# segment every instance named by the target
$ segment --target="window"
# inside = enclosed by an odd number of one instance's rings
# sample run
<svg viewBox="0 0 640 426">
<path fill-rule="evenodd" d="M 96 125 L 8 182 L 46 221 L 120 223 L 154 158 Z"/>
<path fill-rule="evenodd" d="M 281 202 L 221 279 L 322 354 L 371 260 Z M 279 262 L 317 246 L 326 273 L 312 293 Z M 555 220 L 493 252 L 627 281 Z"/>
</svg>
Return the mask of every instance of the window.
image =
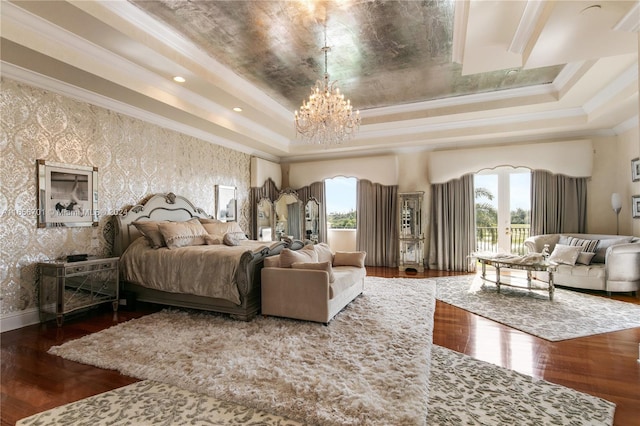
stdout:
<svg viewBox="0 0 640 426">
<path fill-rule="evenodd" d="M 356 229 L 356 208 L 357 186 L 357 179 L 354 177 L 344 177 L 340 176 L 325 180 L 327 220 L 330 228 L 337 229 Z"/>
</svg>

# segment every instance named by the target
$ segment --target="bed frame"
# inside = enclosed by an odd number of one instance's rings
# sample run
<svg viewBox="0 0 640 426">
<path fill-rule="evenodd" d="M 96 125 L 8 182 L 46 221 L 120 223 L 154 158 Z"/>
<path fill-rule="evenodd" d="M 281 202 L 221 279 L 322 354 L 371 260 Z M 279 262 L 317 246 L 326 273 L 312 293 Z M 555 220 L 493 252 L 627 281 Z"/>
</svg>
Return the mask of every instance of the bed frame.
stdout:
<svg viewBox="0 0 640 426">
<path fill-rule="evenodd" d="M 188 294 L 166 292 L 148 288 L 122 280 L 124 290 L 134 294 L 137 300 L 146 302 L 225 313 L 236 319 L 248 321 L 257 315 L 260 309 L 260 278 L 264 257 L 279 254 L 283 248 L 300 249 L 303 245 L 302 241 L 283 241 L 278 244 L 255 253 L 247 252 L 242 255 L 237 275 L 237 282 L 242 304 L 238 305 L 223 299 L 199 296 Z M 132 223 L 136 221 L 153 220 L 185 221 L 195 217 L 200 218 L 212 218 L 200 208 L 196 207 L 186 198 L 171 193 L 154 195 L 142 203 L 127 209 L 123 214 L 111 217 L 110 223 L 113 234 L 113 245 L 112 252 L 114 256 L 120 256 L 134 240 L 140 237 L 140 233 Z"/>
</svg>

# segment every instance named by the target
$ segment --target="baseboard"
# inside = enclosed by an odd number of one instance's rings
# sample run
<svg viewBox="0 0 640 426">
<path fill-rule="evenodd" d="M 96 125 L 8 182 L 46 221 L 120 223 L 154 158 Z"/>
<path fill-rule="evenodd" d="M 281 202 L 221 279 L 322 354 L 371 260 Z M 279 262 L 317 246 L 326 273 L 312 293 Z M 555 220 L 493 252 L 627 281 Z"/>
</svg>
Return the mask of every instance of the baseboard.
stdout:
<svg viewBox="0 0 640 426">
<path fill-rule="evenodd" d="M 0 332 L 3 332 L 12 330 L 39 323 L 40 321 L 38 308 L 32 308 L 22 311 L 14 312 L 4 315 L 0 317 Z"/>
</svg>

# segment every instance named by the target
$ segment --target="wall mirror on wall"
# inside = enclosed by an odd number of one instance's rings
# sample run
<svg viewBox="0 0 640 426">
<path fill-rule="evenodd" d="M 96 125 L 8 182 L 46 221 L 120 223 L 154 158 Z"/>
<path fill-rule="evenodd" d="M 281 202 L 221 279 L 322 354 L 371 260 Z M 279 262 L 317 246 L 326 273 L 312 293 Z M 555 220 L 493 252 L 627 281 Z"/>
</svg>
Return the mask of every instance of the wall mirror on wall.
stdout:
<svg viewBox="0 0 640 426">
<path fill-rule="evenodd" d="M 284 236 L 295 239 L 303 239 L 302 225 L 303 215 L 303 203 L 299 199 L 295 191 L 287 190 L 280 194 L 275 203 L 276 220 L 275 231 L 277 240 Z"/>
<path fill-rule="evenodd" d="M 257 239 L 260 241 L 271 241 L 274 237 L 275 233 L 274 229 L 275 225 L 274 208 L 273 203 L 267 198 L 263 198 L 257 203 L 256 209 Z"/>
<path fill-rule="evenodd" d="M 37 183 L 38 201 L 37 218 L 38 228 L 53 227 L 98 226 L 98 167 L 72 165 L 57 163 L 39 159 L 37 163 L 38 179 Z"/>
<path fill-rule="evenodd" d="M 319 240 L 320 226 L 320 206 L 318 201 L 314 198 L 310 198 L 307 202 L 305 206 L 305 238 L 317 244 Z"/>
<path fill-rule="evenodd" d="M 237 221 L 237 205 L 236 188 L 232 186 L 216 185 L 216 219 L 226 222 L 227 221 Z"/>
</svg>

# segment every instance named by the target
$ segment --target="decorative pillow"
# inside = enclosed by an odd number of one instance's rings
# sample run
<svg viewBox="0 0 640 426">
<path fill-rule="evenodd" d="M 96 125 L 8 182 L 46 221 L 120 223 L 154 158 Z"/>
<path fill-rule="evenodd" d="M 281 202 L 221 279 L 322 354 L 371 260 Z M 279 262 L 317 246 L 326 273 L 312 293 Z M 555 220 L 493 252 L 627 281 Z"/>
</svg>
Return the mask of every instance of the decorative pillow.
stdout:
<svg viewBox="0 0 640 426">
<path fill-rule="evenodd" d="M 229 232 L 224 235 L 223 239 L 223 243 L 226 245 L 231 246 L 235 246 L 239 245 L 241 240 L 247 240 L 247 239 L 246 235 L 242 232 Z"/>
<path fill-rule="evenodd" d="M 551 262 L 559 264 L 575 265 L 579 255 L 582 251 L 582 246 L 572 246 L 557 244 L 556 245 L 548 260 Z"/>
<path fill-rule="evenodd" d="M 208 221 L 202 224 L 202 225 L 206 230 L 209 234 L 220 238 L 220 240 L 223 240 L 225 234 L 232 232 L 239 232 L 245 234 L 237 222 L 219 222 L 221 221 L 214 222 L 210 222 Z"/>
<path fill-rule="evenodd" d="M 302 249 L 296 251 L 286 248 L 283 249 L 279 255 L 280 259 L 280 268 L 291 268 L 291 265 L 296 262 L 301 262 L 305 263 L 314 262 L 318 262 L 318 256 L 314 249 L 312 245 L 303 247 Z"/>
<path fill-rule="evenodd" d="M 333 269 L 329 261 L 325 261 L 323 262 L 316 262 L 312 263 L 300 262 L 294 262 L 291 266 L 291 268 L 296 269 L 319 270 L 323 270 L 327 272 L 329 276 L 329 282 L 332 283 L 335 281 L 335 277 L 333 273 Z"/>
<path fill-rule="evenodd" d="M 605 263 L 606 253 L 607 249 L 612 246 L 620 244 L 631 243 L 634 237 L 623 237 L 621 238 L 601 239 L 596 250 L 596 254 L 592 260 L 592 263 Z"/>
<path fill-rule="evenodd" d="M 275 256 L 271 256 L 264 258 L 264 267 L 280 267 L 280 257 L 281 256 L 277 255 Z"/>
<path fill-rule="evenodd" d="M 170 223 L 167 221 L 136 221 L 132 223 L 137 229 L 147 240 L 152 248 L 156 249 L 162 247 L 167 246 L 160 231 L 158 227 L 158 223 Z"/>
<path fill-rule="evenodd" d="M 223 241 L 219 238 L 209 234 L 207 234 L 204 236 L 205 244 L 208 245 L 218 245 L 223 244 Z"/>
<path fill-rule="evenodd" d="M 333 262 L 333 253 L 330 248 L 328 244 L 324 243 L 320 243 L 313 246 L 318 256 L 318 260 L 319 262 L 323 262 L 327 261 L 331 263 Z"/>
<path fill-rule="evenodd" d="M 337 251 L 334 256 L 333 261 L 333 266 L 351 266 L 363 268 L 365 267 L 364 262 L 366 256 L 366 252 L 362 251 L 348 252 L 343 252 Z"/>
<path fill-rule="evenodd" d="M 216 223 L 222 223 L 222 222 L 216 219 L 210 218 L 198 218 L 201 224 Z"/>
<path fill-rule="evenodd" d="M 595 253 L 599 242 L 600 241 L 596 239 L 592 240 L 588 239 L 582 239 L 573 237 L 569 237 L 569 244 L 567 245 L 574 246 L 581 246 L 583 252 Z"/>
<path fill-rule="evenodd" d="M 206 243 L 205 238 L 207 231 L 200 222 L 195 218 L 185 222 L 177 222 L 159 223 L 158 226 L 168 248 L 177 248 L 186 246 L 203 245 Z"/>
<path fill-rule="evenodd" d="M 582 251 L 584 252 L 579 253 L 576 263 L 585 265 L 589 265 L 590 264 L 592 259 L 595 255 L 595 253 L 590 252 L 586 252 Z"/>
</svg>

